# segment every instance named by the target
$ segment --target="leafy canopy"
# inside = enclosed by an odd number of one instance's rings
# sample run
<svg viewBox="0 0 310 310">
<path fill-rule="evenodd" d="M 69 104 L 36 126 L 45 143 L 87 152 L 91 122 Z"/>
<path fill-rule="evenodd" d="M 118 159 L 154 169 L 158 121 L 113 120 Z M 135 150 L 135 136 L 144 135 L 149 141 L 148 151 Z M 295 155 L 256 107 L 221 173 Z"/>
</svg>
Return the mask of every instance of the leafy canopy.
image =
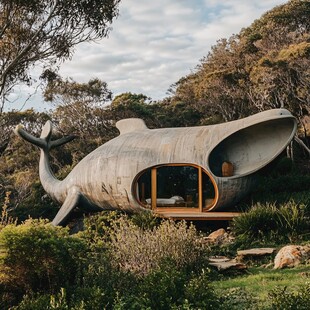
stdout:
<svg viewBox="0 0 310 310">
<path fill-rule="evenodd" d="M 44 69 L 58 64 L 72 55 L 73 49 L 77 44 L 106 37 L 110 29 L 109 26 L 114 18 L 118 15 L 118 5 L 121 0 L 30 0 L 0 0 L 0 80 L 0 112 L 2 111 L 5 102 L 12 89 L 16 84 L 21 83 L 31 84 L 32 81 L 30 71 L 39 61 L 42 65 Z"/>
</svg>

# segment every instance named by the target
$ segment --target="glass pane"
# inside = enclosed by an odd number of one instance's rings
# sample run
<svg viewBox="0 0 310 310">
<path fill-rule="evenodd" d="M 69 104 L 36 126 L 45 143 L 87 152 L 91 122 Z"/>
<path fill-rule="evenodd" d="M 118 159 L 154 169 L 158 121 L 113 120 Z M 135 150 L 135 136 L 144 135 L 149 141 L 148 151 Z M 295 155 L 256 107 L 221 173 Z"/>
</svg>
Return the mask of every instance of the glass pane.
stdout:
<svg viewBox="0 0 310 310">
<path fill-rule="evenodd" d="M 210 207 L 213 203 L 215 198 L 215 191 L 214 186 L 210 178 L 207 174 L 203 172 L 202 175 L 202 188 L 203 200 L 202 198 L 203 207 L 206 208 Z"/>
<path fill-rule="evenodd" d="M 137 196 L 140 202 L 145 205 L 151 205 L 151 169 L 147 169 L 139 178 L 138 181 Z"/>
<path fill-rule="evenodd" d="M 194 167 L 190 166 L 163 166 L 157 168 L 157 207 L 169 207 L 176 208 L 174 207 L 185 208 L 198 208 L 199 199 L 198 198 L 198 169 Z"/>
</svg>

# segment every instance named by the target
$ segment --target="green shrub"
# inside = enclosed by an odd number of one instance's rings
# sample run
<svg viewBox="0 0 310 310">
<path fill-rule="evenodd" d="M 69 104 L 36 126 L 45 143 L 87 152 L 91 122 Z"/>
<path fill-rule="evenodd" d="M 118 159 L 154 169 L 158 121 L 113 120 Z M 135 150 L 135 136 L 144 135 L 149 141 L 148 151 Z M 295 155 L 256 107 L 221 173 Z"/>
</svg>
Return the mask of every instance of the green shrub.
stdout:
<svg viewBox="0 0 310 310">
<path fill-rule="evenodd" d="M 83 278 L 83 281 L 79 288 L 74 288 L 74 292 L 72 293 L 74 296 L 74 300 L 84 302 L 88 309 L 110 309 L 115 300 L 121 291 L 121 295 L 133 294 L 138 282 L 138 279 L 130 273 L 119 270 L 112 265 L 110 261 L 110 257 L 102 253 L 98 255 L 93 255 L 97 252 L 91 252 L 89 258 L 88 267 Z M 95 307 L 96 304 L 99 307 Z"/>
<path fill-rule="evenodd" d="M 130 216 L 130 219 L 135 225 L 144 230 L 151 229 L 152 229 L 158 226 L 162 220 L 162 219 L 157 216 L 152 212 L 147 211 L 145 212 L 139 212 L 134 214 Z"/>
<path fill-rule="evenodd" d="M 0 219 L 0 230 L 6 226 L 11 224 L 15 224 L 16 226 L 17 221 L 18 220 L 9 215 L 8 210 L 9 205 L 10 201 L 10 196 L 11 192 L 6 192 L 1 212 Z"/>
<path fill-rule="evenodd" d="M 203 269 L 198 275 L 190 279 L 185 285 L 185 301 L 187 301 L 190 309 L 220 309 L 220 301 L 218 297 L 215 293 L 213 288 L 210 284 L 209 273 Z M 183 303 L 186 304 L 186 302 Z"/>
<path fill-rule="evenodd" d="M 274 204 L 267 204 L 263 205 L 259 203 L 253 206 L 250 210 L 235 218 L 233 221 L 232 229 L 236 237 L 237 244 L 242 244 L 246 246 L 257 243 L 279 242 L 281 243 L 292 242 L 309 239 L 310 228 L 310 219 L 305 205 L 296 204 L 295 202 L 291 201 L 288 203 L 278 207 Z"/>
<path fill-rule="evenodd" d="M 276 231 L 277 227 L 276 215 L 277 211 L 275 205 L 271 204 L 262 205 L 259 203 L 255 205 L 248 211 L 235 218 L 232 223 L 232 230 L 238 241 L 242 241 L 245 243 L 250 243 L 254 241 L 259 240 L 264 241 L 262 240 L 270 238 L 272 232 Z"/>
<path fill-rule="evenodd" d="M 272 290 L 268 297 L 271 305 L 269 309 L 282 310 L 287 310 L 291 309 L 298 310 L 306 310 L 310 309 L 310 284 L 309 282 L 304 285 L 300 287 L 296 290 L 288 290 L 287 287 L 279 288 Z"/>
<path fill-rule="evenodd" d="M 172 261 L 161 261 L 160 267 L 158 269 L 150 271 L 148 275 L 143 278 L 138 289 L 138 299 L 136 302 L 137 305 L 140 304 L 140 308 L 137 307 L 136 309 L 170 309 L 174 306 L 178 304 L 184 295 L 184 284 L 186 283 L 187 277 L 186 273 L 182 270 L 176 267 Z"/>
<path fill-rule="evenodd" d="M 271 175 L 264 177 L 260 177 L 257 182 L 257 186 L 255 191 L 253 191 L 249 198 L 251 201 L 263 203 L 270 202 L 281 203 L 285 203 L 293 198 L 297 202 L 306 204 L 310 202 L 310 195 L 309 191 L 310 185 L 310 176 L 300 174 L 292 173 L 287 175 Z"/>
<path fill-rule="evenodd" d="M 208 277 L 208 273 L 203 270 L 196 273 L 190 272 L 185 268 L 181 269 L 176 267 L 172 261 L 167 260 L 162 262 L 159 268 L 152 271 L 141 279 L 136 289 L 129 294 L 124 295 L 117 297 L 112 309 L 152 309 L 157 310 L 164 309 L 219 309 L 219 300 L 215 294 Z"/>
<path fill-rule="evenodd" d="M 78 233 L 79 237 L 85 240 L 90 247 L 95 247 L 99 250 L 106 250 L 106 242 L 110 241 L 111 226 L 113 222 L 123 216 L 123 213 L 116 211 L 112 211 L 110 212 L 101 212 L 97 214 L 84 218 L 84 230 Z"/>
<path fill-rule="evenodd" d="M 169 259 L 173 260 L 177 267 L 182 267 L 191 264 L 197 261 L 203 253 L 203 249 L 201 245 L 198 241 L 197 231 L 193 225 L 188 226 L 184 221 L 177 223 L 170 221 L 164 221 L 157 227 L 148 230 L 144 230 L 135 225 L 126 216 L 122 216 L 119 220 L 113 222 L 111 233 L 110 252 L 112 262 L 123 270 L 128 271 L 141 276 L 148 274 L 152 270 L 156 269 L 160 266 L 160 262 L 165 259 Z"/>
<path fill-rule="evenodd" d="M 85 258 L 86 245 L 84 241 L 69 235 L 68 229 L 60 227 L 55 227 L 43 220 L 28 220 L 21 225 L 8 225 L 0 231 L 0 251 L 1 255 L 0 268 L 1 275 L 0 280 L 0 286 L 17 297 L 23 294 L 40 291 L 45 292 L 54 292 L 60 288 L 75 284 L 80 278 Z"/>
<path fill-rule="evenodd" d="M 247 290 L 243 288 L 238 287 L 236 288 L 231 288 L 227 290 L 223 296 L 222 294 L 219 298 L 221 303 L 221 305 L 220 309 L 226 310 L 227 309 L 231 310 L 248 309 L 258 309 L 257 305 L 257 301 Z"/>
<path fill-rule="evenodd" d="M 61 288 L 59 293 L 58 293 L 54 295 L 45 294 L 43 295 L 37 294 L 33 296 L 25 295 L 23 299 L 18 306 L 11 308 L 13 310 L 43 310 L 41 309 L 50 310 L 54 309 L 61 310 L 68 310 L 69 308 L 66 298 L 66 293 L 65 289 Z M 84 308 L 80 308 L 81 310 Z"/>
<path fill-rule="evenodd" d="M 295 242 L 303 239 L 308 239 L 310 231 L 310 219 L 306 212 L 306 207 L 303 205 L 298 205 L 292 201 L 282 206 L 278 210 L 278 216 L 277 220 L 278 224 L 278 229 L 279 233 L 287 238 L 291 242 Z"/>
<path fill-rule="evenodd" d="M 14 205 L 14 208 L 11 208 L 10 215 L 13 217 L 18 219 L 19 223 L 21 223 L 29 218 L 34 218 L 36 219 L 41 218 L 45 218 L 51 221 L 56 215 L 59 209 L 59 205 L 58 205 L 48 196 L 43 188 L 41 182 L 38 180 L 34 180 L 29 189 L 29 194 L 25 197 L 16 205 Z"/>
<path fill-rule="evenodd" d="M 16 310 L 39 310 L 46 309 L 46 310 L 50 309 L 50 302 L 51 296 L 48 294 L 39 295 L 35 296 L 24 295 L 22 300 L 19 304 L 19 305 L 11 308 L 9 309 Z"/>
</svg>

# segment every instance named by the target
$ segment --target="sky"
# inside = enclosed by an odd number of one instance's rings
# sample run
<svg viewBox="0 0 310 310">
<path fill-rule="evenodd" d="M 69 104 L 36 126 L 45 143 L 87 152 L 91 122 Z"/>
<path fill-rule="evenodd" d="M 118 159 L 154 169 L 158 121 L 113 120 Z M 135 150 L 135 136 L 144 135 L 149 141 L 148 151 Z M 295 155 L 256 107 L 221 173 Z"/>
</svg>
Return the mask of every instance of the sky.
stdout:
<svg viewBox="0 0 310 310">
<path fill-rule="evenodd" d="M 160 100 L 167 96 L 167 89 L 181 78 L 193 72 L 203 57 L 207 55 L 216 41 L 222 38 L 228 38 L 233 34 L 239 33 L 242 28 L 248 26 L 265 12 L 280 4 L 287 2 L 282 0 L 262 0 L 258 1 L 238 0 L 139 0 L 122 0 L 119 7 L 120 15 L 113 23 L 108 37 L 93 43 L 84 43 L 77 46 L 73 58 L 61 65 L 60 73 L 63 78 L 71 78 L 80 83 L 88 82 L 92 78 L 98 78 L 106 82 L 114 97 L 124 92 L 142 93 L 154 100 Z M 34 87 L 30 88 L 20 85 L 11 96 L 10 108 L 19 109 L 27 109 L 32 107 L 39 111 L 51 109 L 51 105 L 44 103 L 39 90 L 25 103 L 26 95 L 33 92 Z"/>
</svg>

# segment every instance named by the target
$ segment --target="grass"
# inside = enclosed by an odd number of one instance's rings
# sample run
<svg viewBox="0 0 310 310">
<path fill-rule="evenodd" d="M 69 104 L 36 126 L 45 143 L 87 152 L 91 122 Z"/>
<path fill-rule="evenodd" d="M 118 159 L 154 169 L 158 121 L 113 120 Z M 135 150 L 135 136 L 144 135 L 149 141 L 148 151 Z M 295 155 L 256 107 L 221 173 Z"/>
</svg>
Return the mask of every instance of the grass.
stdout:
<svg viewBox="0 0 310 310">
<path fill-rule="evenodd" d="M 268 269 L 261 267 L 254 267 L 247 270 L 247 275 L 238 275 L 234 277 L 223 277 L 222 279 L 213 281 L 213 285 L 218 296 L 226 294 L 228 290 L 237 288 L 244 289 L 251 295 L 261 302 L 265 302 L 268 298 L 268 294 L 272 290 L 278 287 L 286 287 L 291 290 L 298 289 L 302 285 L 310 281 L 309 266 L 302 265 L 304 266 L 294 267 L 296 268 L 278 270 Z"/>
</svg>

